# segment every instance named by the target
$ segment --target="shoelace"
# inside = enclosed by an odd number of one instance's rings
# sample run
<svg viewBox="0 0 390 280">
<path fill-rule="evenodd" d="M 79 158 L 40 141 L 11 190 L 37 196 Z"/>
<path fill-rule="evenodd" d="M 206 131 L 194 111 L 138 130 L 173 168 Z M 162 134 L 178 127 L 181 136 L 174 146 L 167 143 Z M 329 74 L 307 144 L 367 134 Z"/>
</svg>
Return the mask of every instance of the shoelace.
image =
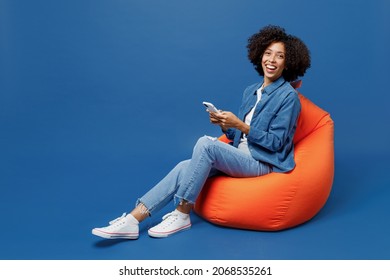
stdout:
<svg viewBox="0 0 390 280">
<path fill-rule="evenodd" d="M 160 225 L 163 226 L 167 226 L 168 222 L 172 223 L 176 220 L 178 219 L 178 214 L 177 214 L 173 212 L 167 214 L 162 217 L 163 222 L 164 223 Z M 175 220 L 171 220 L 174 219 L 175 219 Z"/>
<path fill-rule="evenodd" d="M 178 215 L 176 213 L 172 212 L 170 213 L 165 214 L 162 218 L 164 220 L 171 216 L 173 216 L 177 217 Z"/>
<path fill-rule="evenodd" d="M 110 226 L 111 225 L 117 222 L 126 216 L 126 213 L 123 213 L 122 216 L 115 219 L 109 222 Z"/>
</svg>

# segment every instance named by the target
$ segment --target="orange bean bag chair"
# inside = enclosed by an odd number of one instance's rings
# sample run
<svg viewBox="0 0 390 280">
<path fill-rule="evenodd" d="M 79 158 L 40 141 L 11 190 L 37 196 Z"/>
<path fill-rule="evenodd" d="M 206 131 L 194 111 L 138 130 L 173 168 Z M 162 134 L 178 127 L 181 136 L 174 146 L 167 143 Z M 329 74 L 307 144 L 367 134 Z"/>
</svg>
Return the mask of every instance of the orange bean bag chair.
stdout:
<svg viewBox="0 0 390 280">
<path fill-rule="evenodd" d="M 334 174 L 334 126 L 330 115 L 299 93 L 301 105 L 301 110 L 294 139 L 294 151 L 296 166 L 293 170 L 287 173 L 271 173 L 260 177 L 242 178 L 234 178 L 226 176 L 219 176 L 208 179 L 195 204 L 194 209 L 197 214 L 212 223 L 222 226 L 263 231 L 275 231 L 290 228 L 301 224 L 309 220 L 316 215 L 326 202 L 331 190 Z M 223 135 L 219 140 L 227 142 L 227 138 Z"/>
</svg>

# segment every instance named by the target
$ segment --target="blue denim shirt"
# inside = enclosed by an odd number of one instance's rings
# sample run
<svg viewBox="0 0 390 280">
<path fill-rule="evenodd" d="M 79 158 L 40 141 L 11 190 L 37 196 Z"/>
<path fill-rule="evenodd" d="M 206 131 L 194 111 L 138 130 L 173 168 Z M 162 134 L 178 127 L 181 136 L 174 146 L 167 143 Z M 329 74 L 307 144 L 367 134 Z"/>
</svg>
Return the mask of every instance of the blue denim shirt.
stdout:
<svg viewBox="0 0 390 280">
<path fill-rule="evenodd" d="M 278 172 L 287 172 L 295 168 L 293 139 L 296 128 L 297 121 L 301 108 L 301 106 L 298 95 L 293 87 L 281 77 L 263 89 L 261 100 L 256 107 L 251 121 L 249 134 L 247 135 L 248 143 L 248 147 L 253 157 L 257 160 L 268 163 L 273 166 L 273 171 Z M 246 88 L 243 94 L 242 102 L 237 116 L 243 121 L 245 116 L 253 107 L 257 100 L 256 91 L 263 85 L 263 80 L 258 83 L 252 85 Z M 242 133 L 240 130 L 230 128 L 225 133 L 228 138 L 233 141 L 233 146 L 238 147 Z"/>
</svg>

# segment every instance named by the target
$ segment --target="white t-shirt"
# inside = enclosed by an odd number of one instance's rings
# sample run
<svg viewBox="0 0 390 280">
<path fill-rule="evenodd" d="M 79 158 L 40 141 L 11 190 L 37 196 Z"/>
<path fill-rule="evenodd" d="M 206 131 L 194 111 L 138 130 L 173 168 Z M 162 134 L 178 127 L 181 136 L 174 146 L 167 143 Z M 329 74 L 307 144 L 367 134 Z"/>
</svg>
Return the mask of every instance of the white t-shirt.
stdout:
<svg viewBox="0 0 390 280">
<path fill-rule="evenodd" d="M 263 86 L 259 88 L 256 93 L 257 95 L 257 99 L 256 103 L 253 107 L 250 112 L 249 111 L 245 117 L 244 122 L 248 125 L 250 125 L 255 109 L 257 105 L 260 101 L 262 96 Z M 247 153 L 247 154 L 251 154 L 250 153 L 248 146 L 247 135 L 245 134 L 243 134 L 239 143 L 238 148 L 239 149 Z"/>
</svg>

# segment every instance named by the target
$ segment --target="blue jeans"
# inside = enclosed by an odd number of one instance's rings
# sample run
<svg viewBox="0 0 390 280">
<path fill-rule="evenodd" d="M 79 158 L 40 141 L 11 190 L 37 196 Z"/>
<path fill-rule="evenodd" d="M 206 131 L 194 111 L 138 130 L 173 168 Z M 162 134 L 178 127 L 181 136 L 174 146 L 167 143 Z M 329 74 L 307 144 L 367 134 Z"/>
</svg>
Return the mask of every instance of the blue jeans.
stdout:
<svg viewBox="0 0 390 280">
<path fill-rule="evenodd" d="M 147 208 L 149 213 L 152 214 L 165 206 L 172 200 L 179 201 L 185 200 L 189 203 L 194 204 L 203 186 L 208 178 L 222 173 L 234 177 L 254 177 L 264 175 L 273 171 L 269 164 L 260 162 L 256 160 L 250 155 L 230 145 L 208 136 L 203 136 L 197 142 L 193 150 L 192 158 L 181 162 L 169 172 L 167 176 L 163 179 L 142 197 L 138 199 L 136 204 L 142 203 Z"/>
</svg>

